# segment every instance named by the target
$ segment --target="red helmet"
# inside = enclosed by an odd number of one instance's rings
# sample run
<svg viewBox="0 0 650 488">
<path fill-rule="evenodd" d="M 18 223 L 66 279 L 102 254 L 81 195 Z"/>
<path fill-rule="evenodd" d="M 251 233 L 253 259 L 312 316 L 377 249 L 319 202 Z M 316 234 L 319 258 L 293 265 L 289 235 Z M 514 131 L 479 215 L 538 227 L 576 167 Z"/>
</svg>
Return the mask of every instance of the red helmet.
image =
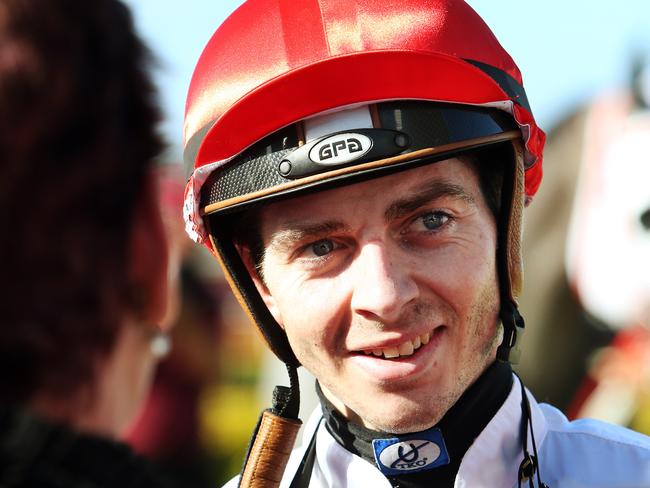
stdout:
<svg viewBox="0 0 650 488">
<path fill-rule="evenodd" d="M 184 213 L 190 237 L 208 245 L 221 262 L 237 296 L 265 336 L 274 352 L 288 364 L 297 362 L 282 331 L 259 298 L 232 245 L 216 220 L 207 230 L 206 220 L 275 198 L 341 184 L 445 158 L 475 148 L 507 141 L 514 148 L 505 218 L 500 218 L 504 245 L 500 246 L 502 297 L 515 301 L 520 281 L 520 228 L 523 199 L 534 196 L 542 177 L 542 151 L 545 137 L 532 116 L 519 70 L 480 17 L 463 0 L 248 0 L 219 27 L 205 48 L 197 64 L 188 93 L 184 131 L 184 160 L 193 169 L 185 193 Z M 331 165 L 322 161 L 335 142 L 349 152 L 358 148 L 359 157 L 344 157 Z M 332 112 L 349 121 L 333 130 L 327 129 Z"/>
</svg>

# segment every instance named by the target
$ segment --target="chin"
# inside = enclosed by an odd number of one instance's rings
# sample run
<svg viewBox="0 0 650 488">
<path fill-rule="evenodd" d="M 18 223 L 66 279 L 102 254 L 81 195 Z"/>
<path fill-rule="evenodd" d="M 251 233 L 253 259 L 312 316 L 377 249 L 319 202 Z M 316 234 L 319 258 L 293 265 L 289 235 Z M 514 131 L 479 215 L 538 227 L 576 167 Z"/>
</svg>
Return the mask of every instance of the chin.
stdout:
<svg viewBox="0 0 650 488">
<path fill-rule="evenodd" d="M 422 431 L 427 429 L 439 422 L 453 402 L 449 405 L 450 399 L 436 399 L 436 401 L 417 401 L 403 398 L 392 400 L 386 400 L 382 402 L 382 408 L 363 409 L 362 416 L 364 425 L 370 429 L 397 434 L 403 434 Z"/>
</svg>

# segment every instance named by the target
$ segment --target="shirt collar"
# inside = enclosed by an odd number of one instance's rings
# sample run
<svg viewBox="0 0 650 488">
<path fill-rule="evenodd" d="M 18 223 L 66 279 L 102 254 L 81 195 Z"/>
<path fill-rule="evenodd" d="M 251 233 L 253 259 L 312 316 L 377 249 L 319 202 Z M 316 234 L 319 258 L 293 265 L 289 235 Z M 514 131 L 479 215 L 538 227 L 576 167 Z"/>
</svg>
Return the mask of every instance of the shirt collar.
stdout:
<svg viewBox="0 0 650 488">
<path fill-rule="evenodd" d="M 470 447 L 463 458 L 456 479 L 455 488 L 487 488 L 516 486 L 519 466 L 523 458 L 522 448 L 519 433 L 522 412 L 521 405 L 521 388 L 519 382 L 516 378 L 503 405 Z M 389 482 L 374 465 L 343 448 L 330 434 L 322 421 L 322 409 L 318 407 L 309 420 L 305 430 L 305 445 L 309 443 L 310 435 L 318 435 L 316 447 L 316 463 L 313 476 L 320 479 L 322 486 L 358 486 L 351 481 L 358 480 L 360 486 L 391 487 Z M 526 389 L 530 404 L 533 427 L 538 450 L 542 445 L 548 430 L 545 418 L 539 406 L 530 393 Z M 293 473 L 303 453 L 293 459 L 292 465 L 288 472 Z M 532 451 L 532 443 L 529 435 L 529 451 Z"/>
<path fill-rule="evenodd" d="M 521 387 L 518 379 L 515 379 L 509 395 L 502 407 L 488 424 L 468 450 L 461 463 L 455 484 L 456 488 L 492 488 L 496 486 L 504 487 L 515 486 L 517 482 L 519 466 L 523 459 L 522 447 L 519 432 L 522 412 L 521 399 Z M 544 415 L 530 392 L 526 390 L 530 404 L 531 414 L 536 443 L 538 448 L 542 445 L 548 429 Z M 532 442 L 530 434 L 528 440 L 528 450 L 532 453 Z"/>
</svg>

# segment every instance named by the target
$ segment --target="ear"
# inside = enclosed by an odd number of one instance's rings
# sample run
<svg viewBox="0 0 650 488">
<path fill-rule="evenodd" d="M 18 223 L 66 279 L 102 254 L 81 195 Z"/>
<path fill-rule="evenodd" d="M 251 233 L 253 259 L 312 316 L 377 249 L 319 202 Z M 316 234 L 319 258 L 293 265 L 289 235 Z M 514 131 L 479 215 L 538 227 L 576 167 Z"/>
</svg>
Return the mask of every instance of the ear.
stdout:
<svg viewBox="0 0 650 488">
<path fill-rule="evenodd" d="M 161 213 L 158 191 L 157 179 L 154 172 L 150 171 L 146 174 L 144 183 L 136 201 L 129 236 L 129 252 L 128 259 L 130 284 L 141 292 L 143 296 L 142 302 L 135 312 L 139 320 L 149 324 L 161 325 L 166 314 L 169 300 L 169 284 L 168 280 L 169 256 L 169 249 L 166 232 Z"/>
<path fill-rule="evenodd" d="M 281 313 L 277 303 L 264 280 L 260 274 L 261 272 L 256 268 L 249 248 L 245 246 L 237 245 L 235 246 L 254 284 L 264 303 L 278 324 L 284 329 Z"/>
</svg>

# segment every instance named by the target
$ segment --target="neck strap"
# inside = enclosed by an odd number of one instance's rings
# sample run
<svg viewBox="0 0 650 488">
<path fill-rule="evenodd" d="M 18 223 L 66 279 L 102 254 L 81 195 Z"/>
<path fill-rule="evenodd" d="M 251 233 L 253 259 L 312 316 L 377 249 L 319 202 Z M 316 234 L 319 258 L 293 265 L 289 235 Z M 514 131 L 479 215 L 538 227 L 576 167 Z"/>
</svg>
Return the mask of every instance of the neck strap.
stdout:
<svg viewBox="0 0 650 488">
<path fill-rule="evenodd" d="M 326 428 L 338 443 L 346 449 L 372 463 L 384 473 L 394 486 L 406 487 L 427 486 L 452 486 L 464 454 L 505 401 L 510 392 L 513 380 L 511 366 L 507 363 L 496 361 L 465 392 L 458 401 L 436 425 L 426 431 L 405 435 L 399 435 L 371 430 L 349 421 L 343 417 L 327 399 L 317 384 L 317 390 L 322 406 Z M 387 448 L 395 451 L 395 461 L 388 455 L 383 454 Z M 383 464 L 379 457 L 392 459 L 389 464 Z M 432 454 L 437 454 L 435 461 L 431 462 Z M 430 447 L 429 442 L 438 446 Z"/>
</svg>

